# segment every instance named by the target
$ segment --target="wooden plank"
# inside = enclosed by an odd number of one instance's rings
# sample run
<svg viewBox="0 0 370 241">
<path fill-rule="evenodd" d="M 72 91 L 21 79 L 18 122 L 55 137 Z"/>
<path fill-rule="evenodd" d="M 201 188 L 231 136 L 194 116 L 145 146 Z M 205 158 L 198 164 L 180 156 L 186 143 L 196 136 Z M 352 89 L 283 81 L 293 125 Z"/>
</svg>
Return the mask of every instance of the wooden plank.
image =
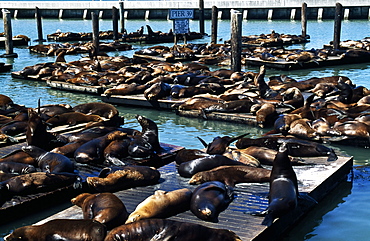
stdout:
<svg viewBox="0 0 370 241">
<path fill-rule="evenodd" d="M 14 37 L 12 38 L 13 42 L 13 46 L 26 46 L 28 45 L 28 41 L 24 40 L 26 39 L 20 38 L 16 38 Z M 5 37 L 0 37 L 0 47 L 3 48 L 5 47 Z"/>
<path fill-rule="evenodd" d="M 144 96 L 144 94 L 130 95 L 115 95 L 109 96 L 102 94 L 101 97 L 102 101 L 113 104 L 131 106 L 151 107 L 165 109 L 173 109 L 171 106 L 174 104 L 182 103 L 185 99 L 178 100 L 170 99 L 172 98 L 168 97 L 165 99 L 160 99 L 157 101 L 148 101 Z"/>
<path fill-rule="evenodd" d="M 263 211 L 267 208 L 268 204 L 267 198 L 269 187 L 268 183 L 257 184 L 253 183 L 247 183 L 243 184 L 237 184 L 235 191 L 235 198 L 226 210 L 219 215 L 219 223 L 206 222 L 197 218 L 189 211 L 174 216 L 168 219 L 196 223 L 210 227 L 228 229 L 234 231 L 243 241 L 250 240 L 277 240 L 287 229 L 292 227 L 296 222 L 304 217 L 316 203 L 312 201 L 299 200 L 299 204 L 297 209 L 278 219 L 269 227 L 261 225 L 263 217 L 251 215 L 251 213 Z M 299 190 L 301 195 L 309 195 L 319 202 L 333 189 L 342 181 L 346 178 L 352 167 L 353 163 L 352 157 L 347 157 L 341 156 L 334 162 L 328 163 L 325 158 L 305 158 L 305 160 L 313 162 L 317 161 L 320 164 L 303 166 L 295 166 L 294 169 L 297 174 L 299 185 Z M 129 212 L 132 212 L 139 203 L 157 190 L 163 190 L 170 191 L 186 187 L 192 190 L 197 186 L 192 186 L 187 183 L 189 179 L 178 176 L 175 163 L 171 163 L 158 169 L 161 173 L 162 182 L 156 185 L 141 187 L 120 191 L 115 193 L 123 202 Z M 82 212 L 80 208 L 75 205 L 37 223 L 40 224 L 53 219 L 62 218 L 82 218 Z"/>
<path fill-rule="evenodd" d="M 103 93 L 105 90 L 106 89 L 100 86 L 87 86 L 77 85 L 61 81 L 56 81 L 46 80 L 47 87 L 48 86 L 52 88 L 69 91 L 86 93 L 91 94 L 99 95 Z"/>
</svg>

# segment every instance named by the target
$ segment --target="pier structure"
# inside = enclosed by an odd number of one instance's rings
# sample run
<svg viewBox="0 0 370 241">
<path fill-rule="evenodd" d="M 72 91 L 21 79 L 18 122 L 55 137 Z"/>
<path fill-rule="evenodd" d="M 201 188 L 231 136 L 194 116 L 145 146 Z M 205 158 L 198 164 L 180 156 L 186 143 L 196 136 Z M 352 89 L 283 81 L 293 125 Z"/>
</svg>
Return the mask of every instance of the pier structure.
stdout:
<svg viewBox="0 0 370 241">
<path fill-rule="evenodd" d="M 199 10 L 199 4 L 200 0 L 178 1 L 168 1 L 164 0 L 150 1 L 133 1 L 128 0 L 124 1 L 67 1 L 48 1 L 0 1 L 0 8 L 9 10 L 14 18 L 35 18 L 35 7 L 39 8 L 43 18 L 57 18 L 87 19 L 91 18 L 91 12 L 95 12 L 101 19 L 112 19 L 112 7 L 120 8 L 120 4 L 123 3 L 125 12 L 123 16 L 128 19 L 168 19 L 168 9 L 194 9 L 194 19 L 201 19 L 204 14 L 204 19 L 212 19 L 212 6 L 217 6 L 219 19 L 230 19 L 230 9 L 240 10 L 243 14 L 243 20 L 252 19 L 261 19 L 272 20 L 276 19 L 299 20 L 301 16 L 301 9 L 302 3 L 307 3 L 307 19 L 313 19 L 322 20 L 335 18 L 335 6 L 338 1 L 334 0 L 308 0 L 304 1 L 292 0 L 230 0 L 226 1 L 218 0 L 204 0 L 204 10 Z M 351 19 L 370 19 L 370 2 L 367 0 L 344 0 L 339 2 L 343 5 L 344 17 L 346 20 Z"/>
</svg>

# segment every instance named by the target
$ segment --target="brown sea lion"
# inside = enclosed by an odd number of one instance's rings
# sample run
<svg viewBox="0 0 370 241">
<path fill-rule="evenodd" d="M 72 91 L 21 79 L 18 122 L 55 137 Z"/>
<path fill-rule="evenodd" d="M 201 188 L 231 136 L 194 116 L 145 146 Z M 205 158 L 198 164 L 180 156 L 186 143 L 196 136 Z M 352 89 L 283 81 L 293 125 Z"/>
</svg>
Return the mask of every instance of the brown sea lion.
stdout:
<svg viewBox="0 0 370 241">
<path fill-rule="evenodd" d="M 226 229 L 220 229 L 210 228 L 199 224 L 163 219 L 145 219 L 120 226 L 110 231 L 104 241 L 125 240 L 136 240 L 136 237 L 140 237 L 140 241 L 148 241 L 160 238 L 162 240 L 187 241 L 191 240 L 214 241 L 242 241 L 235 233 Z"/>
<path fill-rule="evenodd" d="M 23 148 L 21 149 L 35 159 L 39 168 L 43 171 L 49 173 L 65 173 L 63 172 L 73 173 L 75 168 L 73 163 L 70 158 L 67 157 L 61 154 L 50 152 L 48 152 L 43 149 L 36 146 L 29 145 L 21 147 Z"/>
<path fill-rule="evenodd" d="M 218 137 L 220 136 L 215 137 L 211 143 L 207 144 L 202 138 L 198 137 L 197 137 L 201 142 L 204 146 L 206 149 L 207 147 L 206 153 L 211 154 L 223 154 L 232 142 L 236 141 L 241 138 L 249 134 L 250 133 L 247 133 L 233 138 L 228 136 Z"/>
<path fill-rule="evenodd" d="M 100 172 L 99 177 L 88 177 L 86 181 L 91 188 L 99 192 L 111 192 L 125 189 L 140 186 L 152 185 L 157 183 L 160 177 L 159 171 L 153 168 L 146 166 L 124 166 L 120 167 L 115 167 L 105 168 Z"/>
<path fill-rule="evenodd" d="M 225 156 L 217 154 L 213 155 L 211 155 L 192 160 L 187 162 L 181 163 L 178 167 L 178 172 L 180 176 L 190 178 L 190 177 L 198 172 L 203 171 L 209 170 L 219 166 L 232 165 L 243 165 L 243 163 L 236 161 L 233 160 Z"/>
<path fill-rule="evenodd" d="M 4 110 L 7 109 L 8 106 L 12 104 L 13 104 L 13 100 L 9 97 L 5 95 L 1 94 L 0 95 L 0 108 Z"/>
<path fill-rule="evenodd" d="M 251 155 L 248 154 L 243 151 L 243 149 L 241 150 L 238 149 L 234 150 L 230 150 L 224 153 L 223 155 L 235 161 L 237 161 L 242 163 L 248 166 L 255 167 L 261 167 L 261 164 L 258 159 L 257 159 Z"/>
<path fill-rule="evenodd" d="M 151 101 L 155 101 L 156 100 L 161 99 L 170 95 L 171 87 L 168 83 L 162 82 L 157 82 L 152 85 L 144 91 L 144 96 L 147 100 Z"/>
<path fill-rule="evenodd" d="M 33 165 L 15 162 L 0 162 L 0 172 L 6 173 L 17 174 L 24 174 L 29 173 L 36 172 L 36 168 Z"/>
<path fill-rule="evenodd" d="M 317 139 L 317 134 L 314 129 L 311 128 L 311 123 L 309 119 L 303 118 L 302 119 L 298 119 L 293 121 L 290 126 L 288 132 L 288 134 L 290 134 L 298 137 L 304 139 Z"/>
<path fill-rule="evenodd" d="M 333 130 L 339 133 L 341 133 L 341 135 L 354 136 L 368 138 L 370 137 L 370 126 L 369 126 L 364 123 L 356 121 L 345 121 L 347 122 L 339 123 L 335 123 L 333 127 Z"/>
<path fill-rule="evenodd" d="M 129 215 L 123 202 L 115 195 L 111 193 L 101 193 L 93 194 L 87 193 L 83 193 L 70 200 L 74 204 L 82 208 L 83 215 L 84 219 L 91 219 L 99 222 L 103 224 L 110 230 L 120 225 L 124 224 L 127 219 Z"/>
<path fill-rule="evenodd" d="M 68 113 L 64 113 L 60 115 L 56 115 L 47 120 L 46 123 L 52 126 L 69 125 L 75 125 L 81 123 L 86 123 L 92 121 L 96 122 L 100 122 L 104 120 L 98 115 L 89 115 L 78 112 L 70 112 Z"/>
<path fill-rule="evenodd" d="M 75 142 L 71 142 L 59 147 L 57 147 L 51 150 L 50 152 L 55 153 L 57 153 L 65 156 L 71 158 L 73 158 L 75 152 L 81 145 L 85 143 L 84 141 L 77 141 Z"/>
<path fill-rule="evenodd" d="M 275 120 L 274 125 L 274 130 L 278 132 L 278 133 L 282 133 L 283 135 L 287 135 L 290 128 L 291 123 L 296 120 L 301 118 L 302 117 L 298 114 L 282 114 Z"/>
<path fill-rule="evenodd" d="M 98 137 L 87 142 L 83 144 L 78 148 L 76 150 L 74 154 L 74 157 L 77 162 L 81 163 L 102 162 L 104 157 L 103 154 L 104 154 L 104 150 L 108 145 L 111 142 L 115 140 L 123 139 L 127 137 L 127 133 L 126 133 L 119 131 L 113 131 L 101 137 Z"/>
<path fill-rule="evenodd" d="M 43 192 L 45 192 L 70 185 L 79 181 L 79 177 L 76 175 L 67 173 L 59 174 L 40 172 L 34 172 L 13 177 L 4 182 L 0 183 L 0 192 L 5 194 L 16 195 L 25 195 Z"/>
<path fill-rule="evenodd" d="M 138 204 L 134 211 L 131 213 L 127 219 L 126 224 L 138 221 L 138 220 L 152 218 L 166 218 L 179 213 L 189 210 L 190 206 L 190 202 L 192 194 L 192 190 L 185 188 L 168 192 L 162 190 L 158 190 L 152 195 L 146 198 L 145 200 Z"/>
<path fill-rule="evenodd" d="M 189 184 L 200 184 L 205 182 L 214 181 L 219 181 L 224 183 L 229 186 L 234 186 L 238 183 L 252 183 L 269 182 L 270 178 L 271 171 L 267 169 L 255 167 L 246 166 L 225 166 L 217 167 L 208 171 L 204 171 L 196 173 L 192 177 L 189 181 Z"/>
<path fill-rule="evenodd" d="M 124 138 L 126 139 L 116 140 L 112 141 L 104 150 L 104 159 L 105 159 L 104 163 L 107 164 L 121 165 L 125 165 L 128 163 L 123 159 L 129 156 L 128 148 L 130 144 L 131 140 L 131 138 Z"/>
<path fill-rule="evenodd" d="M 110 119 L 119 114 L 119 111 L 112 104 L 101 102 L 89 102 L 91 103 L 86 103 L 77 105 L 72 108 L 73 111 L 78 112 L 85 114 L 92 115 L 97 115 L 105 118 Z"/>
<path fill-rule="evenodd" d="M 18 149 L 5 155 L 0 158 L 0 162 L 14 162 L 28 164 L 35 166 L 37 165 L 36 160 L 33 158 L 28 154 L 24 152 L 20 149 Z"/>
<path fill-rule="evenodd" d="M 196 159 L 207 156 L 209 156 L 209 154 L 205 153 L 205 152 L 198 149 L 183 149 L 178 152 L 177 153 L 175 159 L 176 164 L 179 165 L 184 162 L 190 161 Z"/>
<path fill-rule="evenodd" d="M 249 146 L 248 148 L 244 149 L 239 149 L 240 152 L 248 154 L 256 158 L 260 163 L 264 165 L 268 165 L 272 166 L 275 158 L 277 154 L 277 151 L 266 147 L 254 146 Z M 292 165 L 298 165 L 303 164 L 300 160 L 300 159 L 290 156 L 289 157 L 291 161 Z"/>
<path fill-rule="evenodd" d="M 275 114 L 276 114 L 276 109 L 274 105 L 273 104 L 265 103 L 257 110 L 256 115 L 256 119 L 258 126 L 260 126 L 262 129 L 267 123 L 268 118 Z"/>
<path fill-rule="evenodd" d="M 211 181 L 199 185 L 193 192 L 190 204 L 190 209 L 193 214 L 199 218 L 205 221 L 218 222 L 218 218 L 219 214 L 227 208 L 229 204 L 233 199 L 233 188 L 230 187 L 218 181 Z"/>
<path fill-rule="evenodd" d="M 297 199 L 299 194 L 298 189 L 298 183 L 296 174 L 292 167 L 290 160 L 288 156 L 288 149 L 287 145 L 284 141 L 279 148 L 279 151 L 274 161 L 270 179 L 269 201 L 269 205 L 266 211 L 265 210 L 266 215 L 263 221 L 262 220 L 262 225 L 271 226 L 271 225 L 275 219 L 284 215 L 293 210 L 297 207 Z"/>
<path fill-rule="evenodd" d="M 52 241 L 63 240 L 81 240 L 84 236 L 83 240 L 96 241 L 103 241 L 106 235 L 106 229 L 104 225 L 98 222 L 93 220 L 55 219 L 40 225 L 34 225 L 24 226 L 16 229 L 11 233 L 4 237 L 4 240 L 8 241 L 25 240 L 33 241 L 42 240 L 48 240 Z"/>
</svg>

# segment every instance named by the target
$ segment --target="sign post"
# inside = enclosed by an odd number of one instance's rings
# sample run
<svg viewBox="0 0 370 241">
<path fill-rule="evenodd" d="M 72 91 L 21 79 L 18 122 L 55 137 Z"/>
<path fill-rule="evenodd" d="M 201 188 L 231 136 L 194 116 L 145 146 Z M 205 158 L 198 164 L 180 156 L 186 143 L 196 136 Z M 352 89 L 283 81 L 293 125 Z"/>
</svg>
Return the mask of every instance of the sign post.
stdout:
<svg viewBox="0 0 370 241">
<path fill-rule="evenodd" d="M 192 19 L 194 16 L 194 10 L 192 9 L 170 9 L 169 12 L 169 19 L 174 20 L 173 22 L 173 26 L 175 37 L 175 44 L 177 44 L 177 36 L 178 34 L 182 34 L 184 39 L 185 44 L 186 42 L 186 36 L 189 32 L 189 19 Z"/>
</svg>

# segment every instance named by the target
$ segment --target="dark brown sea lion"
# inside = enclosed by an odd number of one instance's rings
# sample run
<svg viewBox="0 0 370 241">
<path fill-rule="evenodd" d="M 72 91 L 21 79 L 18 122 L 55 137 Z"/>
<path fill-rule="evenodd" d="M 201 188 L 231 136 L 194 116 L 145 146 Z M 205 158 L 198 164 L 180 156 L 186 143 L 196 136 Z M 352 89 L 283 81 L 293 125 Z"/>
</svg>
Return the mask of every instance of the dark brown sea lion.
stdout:
<svg viewBox="0 0 370 241">
<path fill-rule="evenodd" d="M 288 133 L 297 137 L 304 139 L 317 139 L 317 134 L 314 129 L 311 128 L 311 124 L 310 120 L 305 118 L 301 118 L 293 121 L 290 126 L 289 129 Z"/>
<path fill-rule="evenodd" d="M 81 123 L 86 123 L 92 121 L 96 122 L 100 122 L 104 120 L 98 115 L 89 115 L 78 112 L 70 112 L 68 113 L 64 113 L 60 115 L 56 115 L 47 120 L 46 123 L 52 126 L 69 125 L 75 125 Z"/>
<path fill-rule="evenodd" d="M 71 142 L 59 147 L 57 147 L 51 150 L 50 152 L 55 153 L 57 153 L 65 156 L 71 158 L 75 157 L 74 156 L 75 151 L 83 144 L 86 143 L 83 141 L 77 141 L 75 142 Z"/>
<path fill-rule="evenodd" d="M 294 109 L 301 107 L 304 105 L 304 99 L 303 95 L 299 89 L 295 87 L 292 87 L 281 93 L 279 94 L 283 97 L 282 99 L 282 103 L 281 105 L 286 107 L 290 107 Z"/>
<path fill-rule="evenodd" d="M 18 174 L 6 173 L 0 172 L 0 182 L 6 181 L 7 180 L 15 176 L 18 176 Z"/>
<path fill-rule="evenodd" d="M 42 119 L 46 121 L 49 118 L 55 115 L 59 115 L 64 113 L 71 112 L 73 111 L 71 107 L 68 105 L 54 104 L 56 105 L 45 105 L 41 106 L 38 108 L 34 109 L 34 111 L 40 111 L 40 115 Z"/>
<path fill-rule="evenodd" d="M 154 101 L 160 99 L 161 99 L 170 95 L 171 87 L 168 83 L 163 82 L 159 82 L 152 85 L 144 91 L 144 96 L 147 100 Z"/>
<path fill-rule="evenodd" d="M 345 121 L 347 122 L 339 123 L 335 123 L 333 127 L 333 130 L 341 134 L 341 135 L 354 136 L 368 138 L 370 137 L 370 126 L 362 122 L 356 121 Z"/>
<path fill-rule="evenodd" d="M 30 241 L 45 240 L 55 241 L 60 240 L 80 240 L 99 241 L 103 241 L 106 235 L 106 229 L 104 225 L 96 221 L 92 220 L 85 220 L 63 219 L 55 219 L 40 225 L 34 225 L 24 226 L 16 229 L 11 233 L 3 238 L 7 241 L 26 240 Z"/>
<path fill-rule="evenodd" d="M 24 174 L 29 173 L 36 172 L 36 169 L 33 165 L 15 162 L 0 162 L 0 172 L 6 173 L 19 174 Z"/>
<path fill-rule="evenodd" d="M 275 114 L 276 114 L 276 109 L 274 105 L 269 103 L 265 103 L 257 110 L 256 115 L 256 119 L 258 126 L 260 126 L 262 129 L 268 122 L 268 118 Z"/>
<path fill-rule="evenodd" d="M 34 172 L 13 177 L 6 181 L 0 183 L 0 192 L 5 194 L 16 195 L 25 195 L 43 192 L 45 192 L 70 185 L 79 181 L 79 177 L 74 174 L 62 173 L 64 174 L 59 174 L 40 172 Z"/>
<path fill-rule="evenodd" d="M 92 102 L 90 103 L 80 104 L 73 107 L 73 111 L 82 113 L 90 115 L 98 115 L 105 118 L 110 119 L 119 114 L 119 111 L 112 104 L 101 102 Z"/>
<path fill-rule="evenodd" d="M 35 111 L 29 108 L 28 113 L 28 125 L 26 131 L 26 141 L 27 145 L 32 145 L 46 150 L 50 150 L 50 149 L 56 141 L 56 137 L 51 133 L 47 132 L 47 127 L 41 117 L 40 114 Z"/>
<path fill-rule="evenodd" d="M 123 202 L 115 195 L 111 193 L 101 193 L 93 194 L 87 193 L 83 193 L 70 200 L 74 204 L 82 208 L 83 215 L 84 219 L 91 219 L 99 222 L 103 224 L 110 230 L 120 225 L 124 224 L 127 219 L 129 215 Z"/>
<path fill-rule="evenodd" d="M 203 171 L 209 170 L 219 166 L 232 165 L 243 165 L 243 163 L 236 161 L 233 160 L 225 156 L 217 154 L 213 155 L 211 155 L 192 160 L 187 162 L 181 163 L 178 167 L 178 172 L 180 176 L 190 178 L 190 177 L 198 172 Z"/>
<path fill-rule="evenodd" d="M 249 146 L 248 148 L 244 149 L 239 149 L 240 152 L 248 154 L 258 159 L 260 163 L 264 165 L 268 165 L 272 166 L 275 158 L 278 152 L 275 150 L 266 147 L 254 146 Z M 292 165 L 299 165 L 303 164 L 299 159 L 291 156 L 289 156 L 289 157 L 291 161 Z"/>
<path fill-rule="evenodd" d="M 211 154 L 223 154 L 232 142 L 233 142 L 249 134 L 250 133 L 247 133 L 233 138 L 228 136 L 218 137 L 220 136 L 215 137 L 211 143 L 207 144 L 202 138 L 198 137 L 197 138 L 201 141 L 205 148 L 207 148 L 206 153 Z"/>
<path fill-rule="evenodd" d="M 4 110 L 8 108 L 7 107 L 11 105 L 12 103 L 13 105 L 13 100 L 9 97 L 5 95 L 1 94 L 0 95 L 0 108 Z"/>
<path fill-rule="evenodd" d="M 246 166 L 242 165 L 243 166 L 225 166 L 217 167 L 208 171 L 204 171 L 194 174 L 190 180 L 189 179 L 189 184 L 200 184 L 205 182 L 214 181 L 219 181 L 224 183 L 229 186 L 234 186 L 238 183 L 252 183 L 269 182 L 270 178 L 271 171 L 267 169 L 255 167 Z"/>
<path fill-rule="evenodd" d="M 209 182 L 206 182 L 198 186 L 193 192 L 190 204 L 190 208 L 191 212 L 199 218 L 205 221 L 218 222 L 218 218 L 219 214 L 227 208 L 229 204 L 233 199 L 233 188 L 230 187 L 218 181 L 213 181 Z"/>
<path fill-rule="evenodd" d="M 14 162 L 28 164 L 35 166 L 37 165 L 36 160 L 33 158 L 28 154 L 24 152 L 20 149 L 19 149 L 5 155 L 0 158 L 0 162 Z"/>
<path fill-rule="evenodd" d="M 0 132 L 1 133 L 11 136 L 14 136 L 20 134 L 24 134 L 26 131 L 28 126 L 28 122 L 26 121 L 14 121 L 6 124 L 1 127 Z"/>
<path fill-rule="evenodd" d="M 253 139 L 244 137 L 236 142 L 236 147 L 240 149 L 244 149 L 250 146 L 260 146 L 269 148 L 275 150 L 279 150 L 279 142 L 283 141 L 287 142 L 289 155 L 296 157 L 307 157 L 324 156 L 328 156 L 328 161 L 333 161 L 337 159 L 337 157 L 333 149 L 329 148 L 324 145 L 317 143 L 311 141 L 298 139 L 290 136 L 285 137 L 283 136 L 278 136 L 271 135 Z"/>
<path fill-rule="evenodd" d="M 36 160 L 38 166 L 42 171 L 50 173 L 65 173 L 63 172 L 73 173 L 75 168 L 73 163 L 70 158 L 67 157 L 61 154 L 50 152 L 48 152 L 43 149 L 36 146 L 32 146 L 28 145 L 29 146 L 24 146 L 23 145 L 22 150 L 28 154 Z"/>
<path fill-rule="evenodd" d="M 206 241 L 242 241 L 235 233 L 226 229 L 220 229 L 210 228 L 199 224 L 163 219 L 145 219 L 120 226 L 110 231 L 104 241 L 127 240 L 136 240 L 139 236 L 141 241 L 149 241 L 155 239 L 179 241 L 199 240 Z"/>
<path fill-rule="evenodd" d="M 166 218 L 179 213 L 189 210 L 190 206 L 190 202 L 192 194 L 192 190 L 185 188 L 167 192 L 168 191 L 159 190 L 155 191 L 155 193 L 147 198 L 145 200 L 138 204 L 134 211 L 131 213 L 127 219 L 126 224 L 138 221 L 138 220 L 152 218 Z"/>
<path fill-rule="evenodd" d="M 157 183 L 160 177 L 159 171 L 153 168 L 146 166 L 124 166 L 120 167 L 115 167 L 105 168 L 100 172 L 99 177 L 88 177 L 86 181 L 91 188 L 99 192 L 111 192 L 125 189 L 140 186 L 152 185 Z"/>
<path fill-rule="evenodd" d="M 121 139 L 123 139 L 127 137 L 127 133 L 126 133 L 119 131 L 113 131 L 101 137 L 98 137 L 87 142 L 83 144 L 75 151 L 74 156 L 75 160 L 80 163 L 102 162 L 104 157 L 103 154 L 104 154 L 104 150 L 108 145 L 111 141 Z"/>
<path fill-rule="evenodd" d="M 130 144 L 131 140 L 131 138 L 124 138 L 126 139 L 112 141 L 104 150 L 104 157 L 105 161 L 103 161 L 107 164 L 122 165 L 126 165 L 127 163 L 123 159 L 129 156 L 128 148 Z"/>
<path fill-rule="evenodd" d="M 179 165 L 182 163 L 196 159 L 207 156 L 209 156 L 210 155 L 198 149 L 183 149 L 178 152 L 177 153 L 175 159 L 176 164 Z"/>
<path fill-rule="evenodd" d="M 298 190 L 298 186 L 297 177 L 291 165 L 290 160 L 288 156 L 288 149 L 287 145 L 284 141 L 279 148 L 279 152 L 276 156 L 271 173 L 270 183 L 269 198 L 269 205 L 266 211 L 265 210 L 266 215 L 263 221 L 262 220 L 262 225 L 270 226 L 276 218 L 280 217 L 289 212 L 293 210 L 297 207 L 297 199 L 299 194 Z"/>
<path fill-rule="evenodd" d="M 274 125 L 274 131 L 275 129 L 278 133 L 282 133 L 283 135 L 287 135 L 290 128 L 291 123 L 296 120 L 301 118 L 302 117 L 298 114 L 282 114 L 275 120 Z"/>
</svg>

